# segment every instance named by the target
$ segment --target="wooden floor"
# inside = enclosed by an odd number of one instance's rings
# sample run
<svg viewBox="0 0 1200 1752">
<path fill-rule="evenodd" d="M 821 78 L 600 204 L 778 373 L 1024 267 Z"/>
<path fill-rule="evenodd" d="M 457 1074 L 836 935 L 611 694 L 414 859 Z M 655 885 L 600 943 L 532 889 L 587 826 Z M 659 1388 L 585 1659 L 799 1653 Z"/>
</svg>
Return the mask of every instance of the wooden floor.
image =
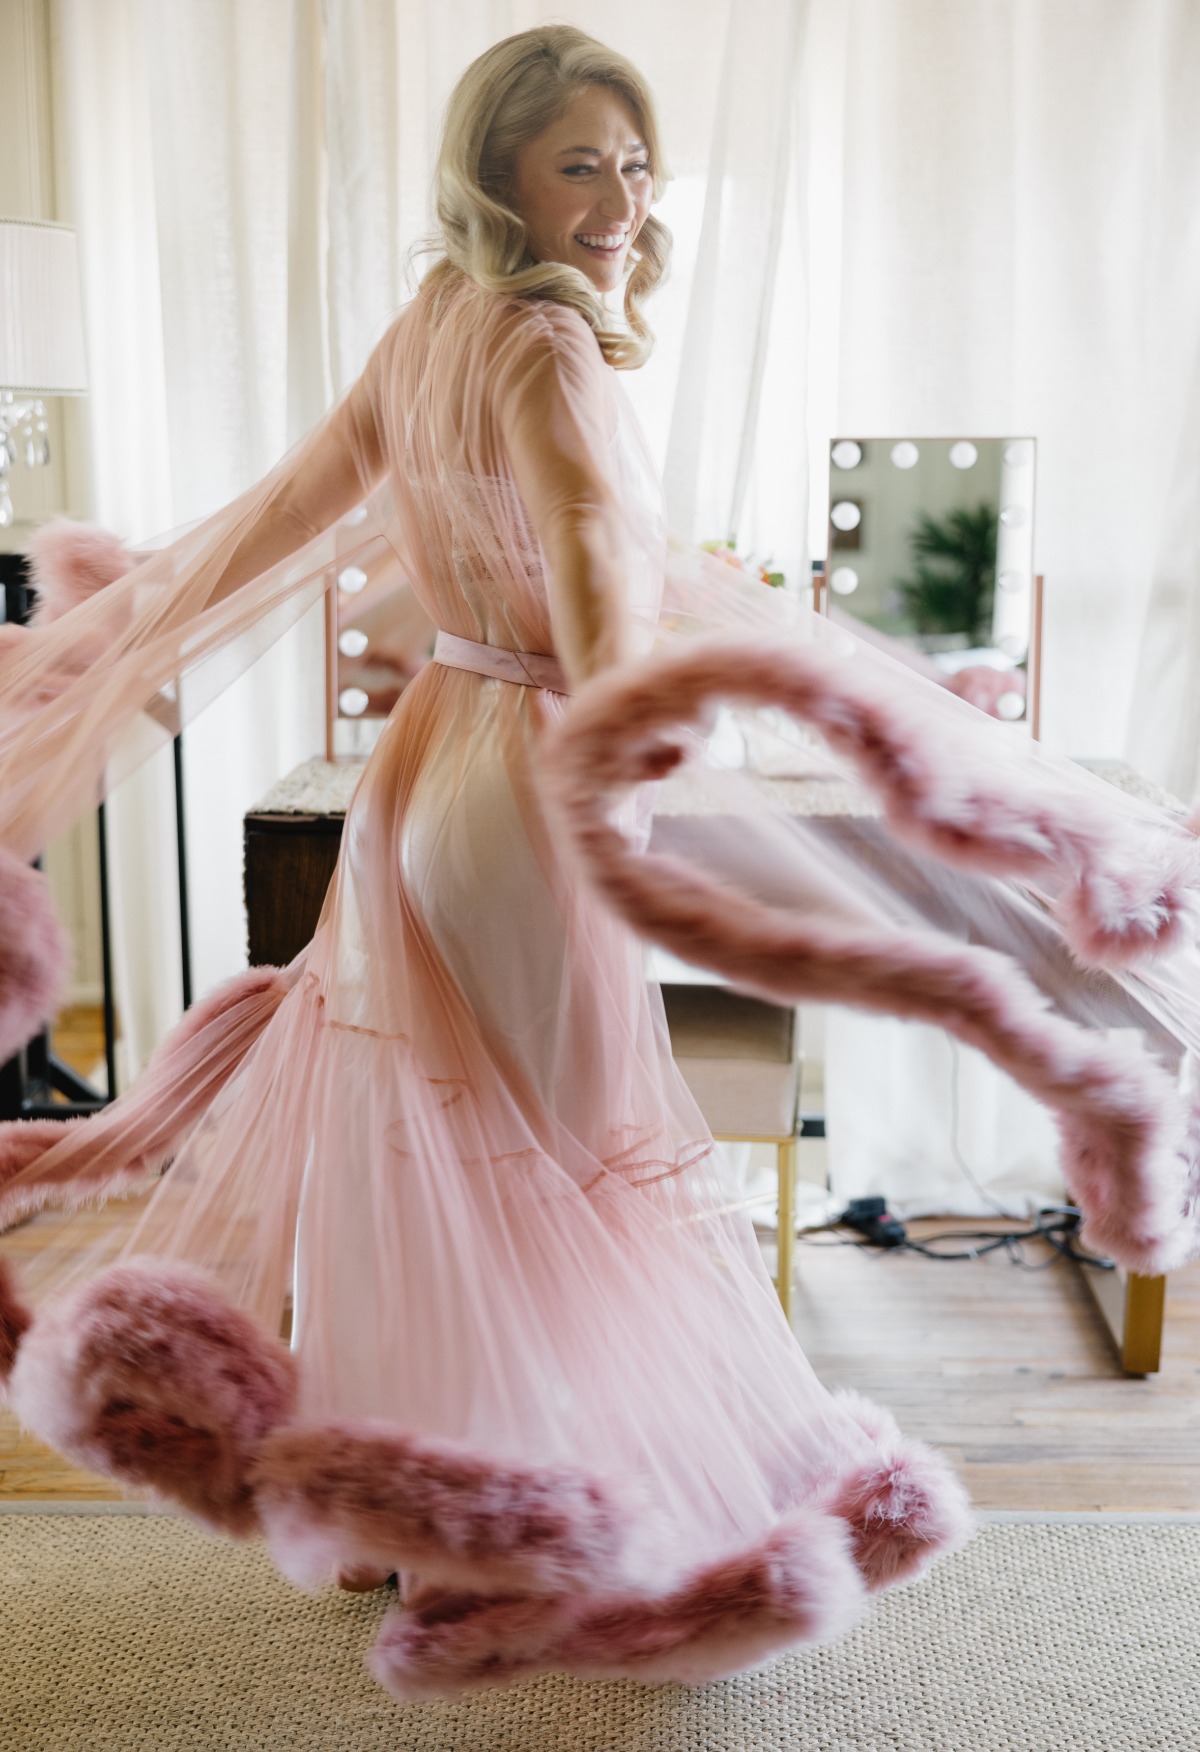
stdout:
<svg viewBox="0 0 1200 1752">
<path fill-rule="evenodd" d="M 93 1087 L 103 1090 L 106 1085 L 103 1026 L 99 1007 L 72 1004 L 58 1014 L 53 1027 L 53 1047 L 56 1055 L 91 1083 Z"/>
<path fill-rule="evenodd" d="M 1039 1272 L 1021 1271 L 1001 1256 L 954 1264 L 819 1243 L 799 1246 L 794 1326 L 818 1374 L 830 1385 L 849 1385 L 892 1407 L 905 1431 L 938 1445 L 953 1460 L 979 1508 L 1200 1511 L 1200 1266 L 1170 1279 L 1163 1369 L 1157 1376 L 1131 1380 L 1121 1376 L 1098 1314 L 1074 1268 L 1061 1262 Z M 17 1428 L 10 1415 L 0 1409 L 0 1499 L 105 1499 L 117 1495 L 107 1484 L 68 1467 Z M 37 1246 L 47 1218 L 0 1237 L 0 1251 L 17 1263 Z M 83 1247 L 104 1218 L 93 1215 L 54 1220 L 64 1242 L 74 1231 Z M 916 1224 L 914 1232 L 932 1232 L 954 1224 Z"/>
<path fill-rule="evenodd" d="M 1200 1265 L 1168 1279 L 1163 1365 L 1159 1375 L 1125 1378 L 1079 1269 L 1061 1260 L 1036 1273 L 1018 1269 L 1002 1253 L 962 1263 L 936 1262 L 911 1254 L 828 1247 L 816 1242 L 799 1247 L 793 1325 L 814 1367 L 826 1384 L 851 1386 L 891 1407 L 905 1431 L 934 1443 L 952 1459 L 978 1507 L 1008 1509 L 1200 1512 Z M 912 1225 L 913 1234 L 946 1231 L 964 1225 L 950 1220 Z"/>
<path fill-rule="evenodd" d="M 1061 1261 L 1039 1271 L 1020 1271 L 1003 1253 L 959 1264 L 834 1244 L 823 1236 L 798 1247 L 794 1326 L 817 1372 L 830 1385 L 849 1385 L 893 1408 L 904 1430 L 936 1444 L 953 1460 L 978 1507 L 1026 1510 L 1200 1511 L 1200 1266 L 1169 1279 L 1163 1371 L 1142 1380 L 1121 1375 L 1101 1320 L 1075 1268 Z M 11 1417 L 0 1409 L 0 1500 L 101 1499 L 116 1496 L 109 1486 L 69 1468 L 17 1429 Z M 46 1225 L 53 1222 L 63 1243 L 84 1249 L 108 1220 L 103 1212 L 41 1219 L 0 1236 L 0 1251 L 17 1263 L 37 1250 Z M 915 1225 L 912 1232 L 926 1234 L 963 1225 L 950 1221 Z"/>
</svg>

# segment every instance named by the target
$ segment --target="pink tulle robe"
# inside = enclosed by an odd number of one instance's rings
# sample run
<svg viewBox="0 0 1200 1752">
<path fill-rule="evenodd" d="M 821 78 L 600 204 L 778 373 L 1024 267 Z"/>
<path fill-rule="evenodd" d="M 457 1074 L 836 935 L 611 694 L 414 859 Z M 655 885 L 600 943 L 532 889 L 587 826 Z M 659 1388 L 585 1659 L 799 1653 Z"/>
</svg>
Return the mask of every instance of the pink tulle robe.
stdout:
<svg viewBox="0 0 1200 1752">
<path fill-rule="evenodd" d="M 630 925 L 650 903 L 585 877 L 540 772 L 570 706 L 563 693 L 479 668 L 431 662 L 402 695 L 365 770 L 347 817 L 339 862 L 313 943 L 285 974 L 255 973 L 203 1005 L 130 1097 L 67 1135 L 0 1127 L 0 1220 L 134 1186 L 174 1157 L 119 1255 L 152 1263 L 91 1277 L 32 1321 L 9 1299 L 13 1402 L 30 1423 L 94 1465 L 116 1450 L 78 1400 L 79 1332 L 150 1318 L 137 1270 L 161 1274 L 163 1319 L 182 1340 L 176 1419 L 203 1421 L 200 1365 L 189 1375 L 196 1295 L 249 1314 L 268 1349 L 290 1302 L 293 1382 L 275 1351 L 257 1412 L 236 1425 L 237 1515 L 174 1492 L 212 1525 L 265 1527 L 280 1565 L 310 1584 L 351 1563 L 409 1572 L 372 1662 L 397 1697 L 438 1695 L 551 1667 L 583 1674 L 705 1679 L 851 1623 L 866 1591 L 905 1577 L 967 1534 L 963 1493 L 939 1457 L 901 1436 L 885 1412 L 819 1384 L 787 1326 L 746 1213 L 732 1210 L 719 1158 L 672 1056 L 660 996 Z M 137 704 L 148 736 L 215 692 L 239 634 L 260 642 L 315 597 L 327 566 L 383 530 L 433 623 L 458 642 L 544 656 L 556 648 L 546 570 L 565 531 L 583 527 L 621 553 L 632 612 L 648 646 L 660 621 L 666 545 L 655 475 L 618 384 L 581 319 L 555 305 L 500 298 L 459 277 L 423 291 L 395 322 L 349 397 L 263 487 L 5 656 L 18 709 L 0 742 L 4 844 L 26 854 L 96 791 L 100 757 L 114 773 L 135 756 L 120 738 Z M 1013 1064 L 1055 1102 L 1121 1076 L 1037 1029 L 1009 991 L 1002 1024 L 982 1004 L 969 1026 L 1002 1031 Z M 811 910 L 833 927 L 896 923 L 865 877 L 859 894 L 811 874 Z M 550 1561 L 496 1547 L 500 1486 L 506 1503 L 551 1502 Z M 736 591 L 711 614 L 712 570 L 669 605 L 676 629 L 739 626 Z M 633 855 L 646 839 L 636 794 L 609 815 Z M 758 628 L 816 650 L 812 638 L 760 603 Z M 423 1506 L 420 1539 L 391 1503 L 400 1478 Z M 679 949 L 705 933 L 694 921 L 662 928 Z M 772 988 L 745 956 L 730 970 L 752 988 Z M 80 650 L 109 652 L 99 675 L 82 672 Z M 115 1474 L 169 1487 L 124 1459 Z M 373 514 L 364 527 L 353 508 L 369 489 Z M 1183 1177 L 1165 1195 L 1183 1217 Z M 1077 1151 L 1100 1176 L 1091 1137 Z M 1156 1017 L 1166 1000 L 1136 988 Z M 1135 1091 L 1148 1113 L 1162 1091 Z M 1176 850 L 1183 830 L 1156 824 Z M 101 1314 L 86 1298 L 107 1283 Z"/>
</svg>

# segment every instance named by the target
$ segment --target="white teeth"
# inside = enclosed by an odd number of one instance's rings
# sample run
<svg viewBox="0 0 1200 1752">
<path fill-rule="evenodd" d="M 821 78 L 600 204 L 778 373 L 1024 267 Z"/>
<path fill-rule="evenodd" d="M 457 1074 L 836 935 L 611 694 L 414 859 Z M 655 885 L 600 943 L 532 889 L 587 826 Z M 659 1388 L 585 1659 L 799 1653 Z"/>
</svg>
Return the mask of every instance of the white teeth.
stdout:
<svg viewBox="0 0 1200 1752">
<path fill-rule="evenodd" d="M 617 249 L 625 240 L 627 233 L 623 232 L 618 234 L 577 234 L 577 241 L 592 247 L 611 249 Z"/>
</svg>

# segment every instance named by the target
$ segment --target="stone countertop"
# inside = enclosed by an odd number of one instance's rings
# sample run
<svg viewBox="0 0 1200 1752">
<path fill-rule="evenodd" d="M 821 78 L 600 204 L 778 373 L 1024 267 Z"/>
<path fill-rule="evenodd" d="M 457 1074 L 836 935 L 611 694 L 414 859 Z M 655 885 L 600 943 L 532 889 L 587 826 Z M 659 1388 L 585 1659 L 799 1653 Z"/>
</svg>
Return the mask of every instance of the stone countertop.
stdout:
<svg viewBox="0 0 1200 1752">
<path fill-rule="evenodd" d="M 249 813 L 255 815 L 295 815 L 344 816 L 366 761 L 354 760 L 333 763 L 314 758 L 302 764 L 273 786 Z M 788 813 L 799 815 L 840 816 L 874 816 L 882 813 L 872 798 L 853 784 L 826 774 L 769 778 L 750 775 L 754 784 Z M 705 787 L 685 771 L 660 783 L 654 814 L 663 815 L 711 814 L 715 806 Z"/>
<path fill-rule="evenodd" d="M 358 781 L 366 765 L 365 759 L 331 762 L 315 757 L 297 767 L 274 785 L 248 813 L 255 815 L 297 815 L 344 816 Z"/>
<path fill-rule="evenodd" d="M 344 816 L 366 762 L 359 760 L 332 763 L 314 758 L 302 764 L 277 783 L 249 813 L 256 815 Z M 769 777 L 749 776 L 784 813 L 800 816 L 868 818 L 882 814 L 878 804 L 866 792 L 851 782 L 821 772 L 806 776 Z M 1107 759 L 1081 759 L 1076 763 L 1130 795 L 1175 814 L 1186 813 L 1184 804 L 1122 761 Z M 713 813 L 714 803 L 706 789 L 685 771 L 661 782 L 655 806 L 655 815 L 682 816 Z"/>
</svg>

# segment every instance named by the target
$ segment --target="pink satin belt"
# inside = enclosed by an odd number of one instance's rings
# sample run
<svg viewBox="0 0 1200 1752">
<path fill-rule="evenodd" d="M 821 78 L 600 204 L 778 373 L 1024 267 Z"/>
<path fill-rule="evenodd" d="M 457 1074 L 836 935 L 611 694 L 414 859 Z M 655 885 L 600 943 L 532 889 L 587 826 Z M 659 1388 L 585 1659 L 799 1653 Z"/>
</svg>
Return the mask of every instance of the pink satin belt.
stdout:
<svg viewBox="0 0 1200 1752">
<path fill-rule="evenodd" d="M 477 642 L 438 630 L 432 660 L 445 666 L 465 670 L 523 686 L 532 686 L 564 695 L 569 692 L 565 676 L 557 659 L 549 654 L 524 652 Z"/>
</svg>

